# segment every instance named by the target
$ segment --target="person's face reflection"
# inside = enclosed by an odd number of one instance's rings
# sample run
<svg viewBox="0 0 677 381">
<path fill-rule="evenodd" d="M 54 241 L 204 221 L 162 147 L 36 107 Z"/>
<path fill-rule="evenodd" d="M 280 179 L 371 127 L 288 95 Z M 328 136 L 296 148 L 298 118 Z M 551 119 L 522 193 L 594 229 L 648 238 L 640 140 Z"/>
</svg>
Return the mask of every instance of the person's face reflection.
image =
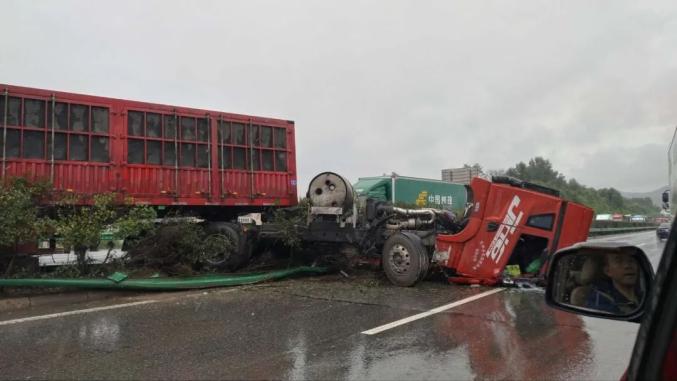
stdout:
<svg viewBox="0 0 677 381">
<path fill-rule="evenodd" d="M 635 285 L 637 281 L 638 271 L 638 267 L 636 259 L 631 254 L 618 253 L 620 254 L 607 254 L 606 261 L 604 268 L 604 273 L 611 278 L 614 282 L 627 287 L 631 287 Z"/>
</svg>

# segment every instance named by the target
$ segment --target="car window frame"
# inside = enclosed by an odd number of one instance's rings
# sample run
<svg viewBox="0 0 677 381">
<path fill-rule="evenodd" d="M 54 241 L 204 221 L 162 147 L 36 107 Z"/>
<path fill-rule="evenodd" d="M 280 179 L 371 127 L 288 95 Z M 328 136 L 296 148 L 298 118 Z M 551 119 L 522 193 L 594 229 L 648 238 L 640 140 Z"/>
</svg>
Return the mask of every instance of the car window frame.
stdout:
<svg viewBox="0 0 677 381">
<path fill-rule="evenodd" d="M 674 337 L 677 318 L 677 303 L 673 303 L 677 298 L 677 268 L 675 261 L 677 250 L 677 231 L 675 227 L 677 220 L 676 218 L 673 224 L 654 278 L 654 282 L 647 307 L 647 311 L 640 325 L 627 374 L 629 380 L 661 379 L 666 354 Z"/>
</svg>

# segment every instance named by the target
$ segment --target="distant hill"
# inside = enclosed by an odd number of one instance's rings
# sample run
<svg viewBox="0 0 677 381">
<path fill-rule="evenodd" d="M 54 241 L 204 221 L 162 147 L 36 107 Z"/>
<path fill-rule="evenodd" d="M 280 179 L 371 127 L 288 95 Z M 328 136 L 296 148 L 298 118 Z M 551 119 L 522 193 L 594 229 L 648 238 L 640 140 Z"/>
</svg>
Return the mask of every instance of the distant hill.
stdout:
<svg viewBox="0 0 677 381">
<path fill-rule="evenodd" d="M 647 197 L 651 199 L 654 205 L 661 207 L 662 203 L 661 198 L 662 192 L 670 187 L 665 186 L 657 189 L 653 191 L 641 193 L 637 192 L 625 192 L 621 191 L 622 196 L 626 198 L 645 198 Z"/>
</svg>

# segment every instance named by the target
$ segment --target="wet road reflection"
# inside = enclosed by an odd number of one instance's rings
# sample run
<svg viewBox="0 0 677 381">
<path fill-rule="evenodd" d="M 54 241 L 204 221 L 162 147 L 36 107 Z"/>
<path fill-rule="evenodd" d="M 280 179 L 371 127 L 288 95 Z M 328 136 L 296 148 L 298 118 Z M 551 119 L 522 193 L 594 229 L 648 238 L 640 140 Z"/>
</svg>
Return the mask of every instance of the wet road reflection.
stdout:
<svg viewBox="0 0 677 381">
<path fill-rule="evenodd" d="M 309 343 L 305 338 L 307 334 L 303 329 L 297 333 L 297 339 L 289 342 L 290 364 L 286 379 L 344 378 L 351 379 L 487 379 L 569 379 L 589 373 L 589 365 L 594 359 L 590 338 L 579 316 L 556 312 L 542 303 L 543 293 L 535 291 L 512 290 L 485 298 L 483 303 L 472 303 L 452 312 L 440 314 L 375 336 L 355 335 L 327 349 L 323 342 Z M 285 366 L 282 361 L 277 366 Z"/>
<path fill-rule="evenodd" d="M 383 284 L 373 285 L 373 279 L 360 284 L 358 280 L 325 277 L 284 282 L 266 286 L 188 298 L 179 297 L 167 302 L 17 324 L 0 326 L 0 379 L 34 378 L 87 379 L 398 379 L 619 379 L 629 360 L 637 329 L 635 324 L 581 317 L 549 308 L 545 305 L 543 291 L 513 289 L 504 291 L 429 317 L 369 337 L 360 332 L 487 290 L 428 282 L 419 287 L 403 289 Z M 652 234 L 642 233 L 629 237 L 657 263 L 662 247 Z"/>
<path fill-rule="evenodd" d="M 81 347 L 85 348 L 90 347 L 94 350 L 105 351 L 114 351 L 116 348 L 120 333 L 120 328 L 116 318 L 107 316 L 103 316 L 90 321 L 82 323 L 79 328 L 78 337 Z"/>
</svg>

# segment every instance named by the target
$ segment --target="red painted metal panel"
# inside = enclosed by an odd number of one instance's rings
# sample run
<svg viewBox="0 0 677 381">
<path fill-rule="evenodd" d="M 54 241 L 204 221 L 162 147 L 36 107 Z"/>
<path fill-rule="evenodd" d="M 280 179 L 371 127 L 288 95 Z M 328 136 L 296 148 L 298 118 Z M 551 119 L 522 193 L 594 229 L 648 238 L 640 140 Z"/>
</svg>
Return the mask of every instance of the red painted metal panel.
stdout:
<svg viewBox="0 0 677 381">
<path fill-rule="evenodd" d="M 76 193 L 83 193 L 89 195 L 96 193 L 104 193 L 113 191 L 115 188 L 111 186 L 113 183 L 110 168 L 107 166 L 96 166 L 84 164 L 70 164 L 65 164 L 55 165 L 55 184 L 57 189 L 66 190 L 71 190 Z"/>
<path fill-rule="evenodd" d="M 251 196 L 251 175 L 249 172 L 241 171 L 223 171 L 223 176 L 221 184 L 221 194 L 223 199 L 233 198 L 242 199 L 249 199 Z"/>
<path fill-rule="evenodd" d="M 492 183 L 475 177 L 470 183 L 475 197 L 474 206 L 467 225 L 462 231 L 454 235 L 437 235 L 436 250 L 445 251 L 450 255 L 445 266 L 455 270 L 456 275 L 451 279 L 456 282 L 495 284 L 523 234 L 547 239 L 548 247 L 554 242 L 557 229 L 556 223 L 549 229 L 541 229 L 528 225 L 529 217 L 550 214 L 553 221 L 558 221 L 561 208 L 564 201 L 560 198 L 507 185 Z M 570 202 L 567 207 L 559 241 L 558 248 L 586 240 L 592 217 L 592 209 Z"/>
<path fill-rule="evenodd" d="M 75 163 L 77 162 L 67 163 L 60 162 L 54 164 L 54 179 L 53 186 L 56 190 L 72 192 L 88 196 L 97 193 L 106 193 L 115 191 L 114 183 L 110 166 L 104 165 L 97 165 L 90 163 Z M 45 162 L 21 160 L 17 161 L 8 161 L 7 168 L 7 177 L 23 177 L 33 181 L 49 181 L 50 175 L 50 164 Z"/>
<path fill-rule="evenodd" d="M 47 168 L 45 172 L 44 163 L 29 161 L 8 160 L 6 163 L 6 176 L 11 177 L 23 177 L 28 179 L 31 181 L 49 181 L 49 168 Z"/>
<path fill-rule="evenodd" d="M 586 241 L 587 239 L 594 215 L 593 209 L 583 205 L 570 202 L 567 207 L 566 214 L 563 224 L 560 238 L 557 249 L 563 248 L 574 244 L 580 242 Z"/>
<path fill-rule="evenodd" d="M 173 194 L 175 189 L 174 180 L 174 170 L 165 168 L 156 168 L 148 166 L 127 166 L 126 186 L 123 189 L 124 192 L 135 197 L 150 197 L 158 195 Z"/>
<path fill-rule="evenodd" d="M 206 197 L 208 194 L 208 182 L 209 172 L 205 169 L 181 169 L 179 172 L 179 194 L 183 197 Z"/>
<path fill-rule="evenodd" d="M 258 194 L 262 196 L 276 198 L 287 197 L 288 193 L 288 184 L 287 175 L 283 173 L 267 172 L 263 173 L 255 173 L 255 188 Z"/>
<path fill-rule="evenodd" d="M 60 102 L 70 109 L 84 105 L 89 116 L 85 130 L 56 129 L 55 134 L 89 136 L 87 156 L 93 158 L 94 138 L 107 138 L 109 162 L 62 160 L 57 159 L 52 163 L 48 146 L 52 131 L 48 120 L 41 129 L 26 126 L 9 126 L 10 128 L 28 131 L 44 132 L 44 159 L 7 158 L 5 177 L 21 176 L 36 180 L 48 180 L 53 176 L 54 189 L 89 195 L 114 191 L 131 197 L 138 202 L 159 205 L 179 204 L 184 205 L 293 205 L 297 204 L 296 189 L 295 134 L 293 122 L 284 120 L 125 100 L 6 85 L 0 85 L 0 91 L 6 90 L 10 97 L 41 100 L 49 109 L 43 114 L 51 121 L 51 102 Z M 281 146 L 257 141 L 254 152 L 262 149 L 286 153 L 286 171 L 275 163 L 278 172 L 229 169 L 219 170 L 219 147 L 217 125 L 218 120 L 249 126 L 263 126 L 286 130 L 286 142 Z M 148 159 L 151 144 L 163 143 L 170 144 L 174 140 L 165 136 L 164 128 L 161 136 L 149 135 L 149 114 L 196 118 L 196 133 L 207 132 L 188 140 L 182 140 L 183 136 L 176 138 L 180 151 L 182 141 L 193 146 L 196 152 L 195 164 L 175 167 L 173 161 L 160 166 Z M 130 111 L 144 113 L 143 136 L 128 136 L 129 128 L 127 124 Z M 106 108 L 108 128 L 106 132 L 94 131 L 94 108 Z M 140 164 L 129 163 L 129 138 L 137 140 L 136 160 L 142 159 Z M 249 147 L 249 137 L 245 146 L 236 144 L 232 147 Z M 71 156 L 69 142 L 65 154 Z M 137 151 L 139 146 L 144 147 L 144 152 Z M 0 119 L 0 133 L 4 126 Z M 70 126 L 71 118 L 65 123 Z M 163 163 L 165 153 L 163 145 Z"/>
</svg>

